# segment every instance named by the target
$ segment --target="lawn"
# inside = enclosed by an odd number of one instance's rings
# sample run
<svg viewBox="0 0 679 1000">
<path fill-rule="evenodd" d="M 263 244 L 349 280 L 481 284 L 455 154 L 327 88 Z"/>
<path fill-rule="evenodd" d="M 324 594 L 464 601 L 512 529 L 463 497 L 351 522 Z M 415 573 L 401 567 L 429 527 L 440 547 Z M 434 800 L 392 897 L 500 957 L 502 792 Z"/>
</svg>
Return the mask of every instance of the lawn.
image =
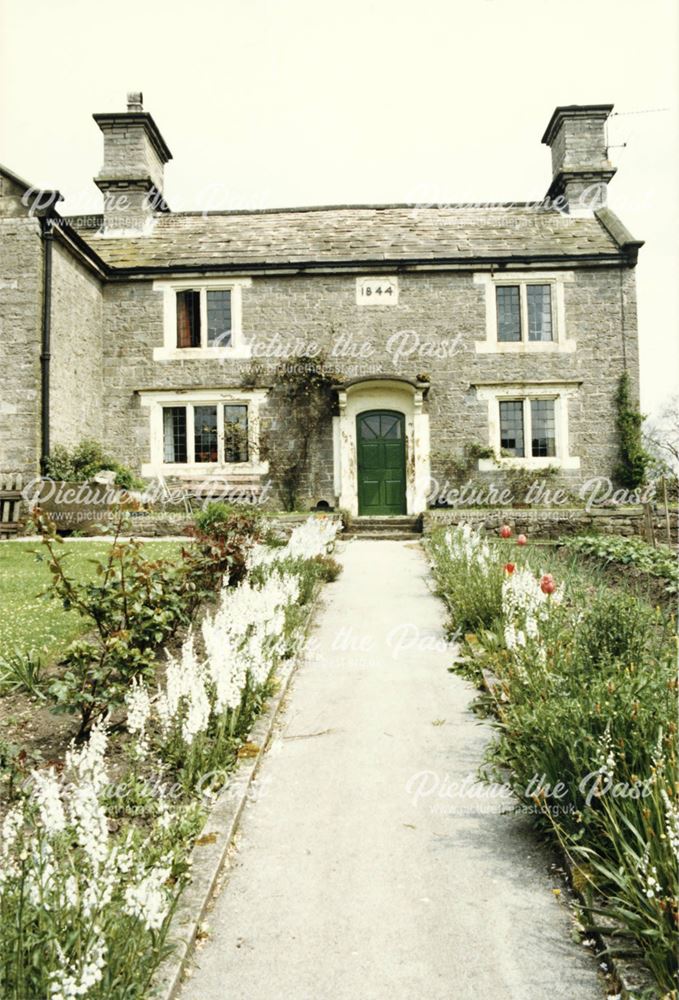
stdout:
<svg viewBox="0 0 679 1000">
<path fill-rule="evenodd" d="M 89 628 L 91 624 L 83 620 L 77 612 L 64 610 L 59 601 L 41 593 L 49 585 L 51 576 L 46 562 L 39 562 L 37 556 L 43 549 L 37 538 L 35 544 L 27 542 L 0 542 L 0 655 L 35 650 L 46 664 L 56 657 L 66 645 Z M 66 541 L 69 571 L 79 582 L 95 576 L 95 560 L 106 556 L 111 543 L 106 541 Z M 144 551 L 154 558 L 170 556 L 181 548 L 181 542 L 145 542 Z"/>
</svg>

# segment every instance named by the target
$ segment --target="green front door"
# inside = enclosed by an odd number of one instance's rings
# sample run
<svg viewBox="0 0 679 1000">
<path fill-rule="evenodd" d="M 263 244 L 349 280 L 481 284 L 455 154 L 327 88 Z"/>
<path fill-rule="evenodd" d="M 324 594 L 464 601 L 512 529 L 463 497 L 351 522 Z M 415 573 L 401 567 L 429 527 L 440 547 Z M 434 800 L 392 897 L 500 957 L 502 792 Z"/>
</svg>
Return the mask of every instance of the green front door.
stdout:
<svg viewBox="0 0 679 1000">
<path fill-rule="evenodd" d="M 405 481 L 405 423 L 403 414 L 390 411 L 371 411 L 360 414 L 357 418 L 358 498 L 359 515 L 398 515 L 406 513 Z"/>
</svg>

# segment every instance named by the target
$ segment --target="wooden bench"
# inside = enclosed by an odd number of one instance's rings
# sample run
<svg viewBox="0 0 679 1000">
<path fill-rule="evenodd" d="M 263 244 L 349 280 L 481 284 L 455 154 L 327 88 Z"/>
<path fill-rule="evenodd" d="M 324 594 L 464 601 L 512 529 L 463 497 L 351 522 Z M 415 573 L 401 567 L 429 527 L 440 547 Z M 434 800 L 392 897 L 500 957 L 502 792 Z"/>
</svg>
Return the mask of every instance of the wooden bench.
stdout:
<svg viewBox="0 0 679 1000">
<path fill-rule="evenodd" d="M 10 538 L 17 534 L 22 526 L 21 512 L 23 501 L 22 491 L 23 485 L 23 477 L 19 474 L 12 473 L 8 474 L 0 474 L 0 539 Z"/>
</svg>

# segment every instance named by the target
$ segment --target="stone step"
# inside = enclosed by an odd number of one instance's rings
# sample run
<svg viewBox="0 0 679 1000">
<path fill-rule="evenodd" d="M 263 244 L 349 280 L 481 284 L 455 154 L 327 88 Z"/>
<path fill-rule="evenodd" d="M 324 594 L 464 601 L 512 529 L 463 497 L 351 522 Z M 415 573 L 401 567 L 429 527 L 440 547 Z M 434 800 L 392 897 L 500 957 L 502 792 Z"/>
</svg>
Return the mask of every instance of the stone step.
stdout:
<svg viewBox="0 0 679 1000">
<path fill-rule="evenodd" d="M 400 516 L 386 517 L 363 517 L 353 518 L 348 529 L 348 533 L 359 534 L 371 533 L 377 531 L 395 531 L 405 533 L 409 532 L 415 534 L 421 532 L 421 518 L 414 516 Z"/>
<path fill-rule="evenodd" d="M 394 529 L 395 530 L 375 530 L 355 532 L 351 531 L 341 536 L 344 541 L 358 540 L 362 541 L 369 540 L 380 540 L 417 541 L 420 537 L 419 533 L 414 531 L 402 531 Z"/>
</svg>

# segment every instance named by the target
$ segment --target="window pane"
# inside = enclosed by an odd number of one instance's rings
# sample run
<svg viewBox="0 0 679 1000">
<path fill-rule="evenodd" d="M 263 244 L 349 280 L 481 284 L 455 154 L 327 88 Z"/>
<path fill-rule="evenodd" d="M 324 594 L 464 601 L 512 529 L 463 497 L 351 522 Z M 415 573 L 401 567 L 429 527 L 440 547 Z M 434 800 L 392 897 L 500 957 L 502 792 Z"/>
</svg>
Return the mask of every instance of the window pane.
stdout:
<svg viewBox="0 0 679 1000">
<path fill-rule="evenodd" d="M 521 340 L 519 286 L 497 286 L 496 290 L 498 341 L 516 342 Z"/>
<path fill-rule="evenodd" d="M 518 400 L 501 401 L 499 405 L 500 409 L 500 425 L 501 449 L 517 457 L 524 457 L 523 401 Z"/>
<path fill-rule="evenodd" d="M 168 463 L 178 463 L 187 462 L 186 407 L 163 407 L 163 427 L 164 449 L 163 462 Z"/>
<path fill-rule="evenodd" d="M 248 462 L 248 430 L 247 405 L 226 404 L 224 408 L 224 445 L 226 462 Z"/>
<path fill-rule="evenodd" d="M 207 291 L 207 319 L 208 329 L 207 342 L 208 346 L 229 346 L 231 342 L 231 292 L 227 290 Z"/>
<path fill-rule="evenodd" d="M 380 434 L 380 415 L 371 415 L 369 416 L 361 417 L 359 422 L 360 430 L 360 435 L 363 440 L 366 440 L 379 438 Z"/>
<path fill-rule="evenodd" d="M 177 314 L 177 348 L 200 347 L 200 293 L 194 290 L 178 291 L 176 300 Z"/>
<path fill-rule="evenodd" d="M 532 444 L 532 455 L 536 457 L 551 457 L 556 455 L 555 428 L 555 407 L 554 400 L 531 400 L 531 422 Z"/>
<path fill-rule="evenodd" d="M 217 414 L 217 406 L 195 406 L 194 411 L 194 436 L 195 462 L 218 462 Z"/>
<path fill-rule="evenodd" d="M 381 437 L 389 439 L 401 439 L 401 420 L 396 417 L 388 415 L 383 415 L 381 418 Z"/>
<path fill-rule="evenodd" d="M 553 341 L 551 302 L 551 287 L 547 285 L 528 285 L 526 289 L 527 293 L 528 335 L 529 341 Z"/>
</svg>

